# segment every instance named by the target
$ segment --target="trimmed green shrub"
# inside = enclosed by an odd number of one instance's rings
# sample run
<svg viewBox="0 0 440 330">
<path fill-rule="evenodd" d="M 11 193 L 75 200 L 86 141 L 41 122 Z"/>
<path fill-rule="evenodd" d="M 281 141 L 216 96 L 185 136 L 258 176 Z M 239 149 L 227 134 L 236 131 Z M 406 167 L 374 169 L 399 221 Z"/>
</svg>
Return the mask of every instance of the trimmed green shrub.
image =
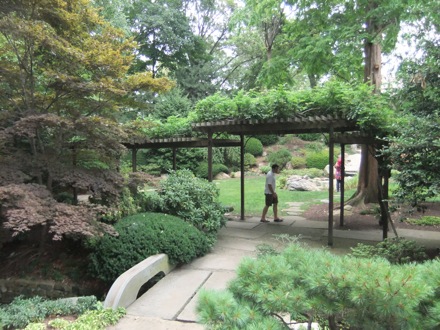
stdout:
<svg viewBox="0 0 440 330">
<path fill-rule="evenodd" d="M 204 255 L 209 251 L 211 246 L 208 238 L 193 226 L 177 217 L 160 213 L 142 213 L 121 219 L 114 227 L 120 236 L 112 236 L 107 234 L 95 242 L 93 251 L 90 255 L 90 272 L 96 277 L 108 283 L 113 282 L 119 275 L 150 256 L 162 253 L 167 254 L 171 263 L 176 264 L 189 262 L 195 258 Z"/>
<path fill-rule="evenodd" d="M 196 178 L 192 172 L 188 170 L 182 170 L 180 171 L 170 172 L 169 176 L 160 183 L 159 193 L 162 200 L 163 212 L 175 215 L 190 223 L 205 233 L 216 235 L 217 231 L 227 222 L 224 216 L 224 210 L 218 200 L 219 192 L 217 187 L 213 183 L 203 179 Z"/>
<path fill-rule="evenodd" d="M 281 169 L 285 167 L 287 163 L 291 161 L 292 156 L 290 151 L 286 148 L 282 148 L 277 151 L 274 152 L 269 154 L 267 158 L 271 165 L 273 164 L 277 164 L 279 165 Z"/>
<path fill-rule="evenodd" d="M 297 157 L 293 156 L 290 162 L 292 166 L 293 169 L 301 169 L 306 167 L 306 159 L 303 157 Z"/>
<path fill-rule="evenodd" d="M 307 133 L 303 134 L 298 134 L 298 136 L 301 140 L 308 141 L 320 141 L 323 137 L 321 133 Z"/>
<path fill-rule="evenodd" d="M 249 153 L 245 153 L 244 156 L 244 165 L 246 168 L 250 168 L 251 167 L 256 166 L 256 159 L 253 155 Z"/>
<path fill-rule="evenodd" d="M 328 150 L 321 150 L 323 151 L 311 153 L 306 156 L 306 163 L 308 168 L 313 168 L 324 169 L 329 163 L 329 157 Z"/>
<path fill-rule="evenodd" d="M 208 164 L 207 162 L 203 162 L 199 164 L 199 165 L 195 170 L 195 175 L 200 178 L 205 179 L 209 178 L 208 177 Z M 222 164 L 214 163 L 212 166 L 212 176 L 214 177 L 218 174 L 223 172 L 224 173 L 229 173 L 229 171 L 228 167 Z"/>
<path fill-rule="evenodd" d="M 264 146 L 268 146 L 276 144 L 279 140 L 279 138 L 277 135 L 273 134 L 274 135 L 262 135 L 258 137 L 258 138 Z"/>
<path fill-rule="evenodd" d="M 327 149 L 327 148 L 323 143 L 316 141 L 309 143 L 305 145 L 305 149 L 309 152 L 320 152 Z"/>
<path fill-rule="evenodd" d="M 259 139 L 252 137 L 245 142 L 245 153 L 248 153 L 254 156 L 261 156 L 263 153 L 263 145 Z"/>
<path fill-rule="evenodd" d="M 261 173 L 266 174 L 271 170 L 271 167 L 266 165 L 265 166 L 261 166 L 260 169 Z"/>
</svg>

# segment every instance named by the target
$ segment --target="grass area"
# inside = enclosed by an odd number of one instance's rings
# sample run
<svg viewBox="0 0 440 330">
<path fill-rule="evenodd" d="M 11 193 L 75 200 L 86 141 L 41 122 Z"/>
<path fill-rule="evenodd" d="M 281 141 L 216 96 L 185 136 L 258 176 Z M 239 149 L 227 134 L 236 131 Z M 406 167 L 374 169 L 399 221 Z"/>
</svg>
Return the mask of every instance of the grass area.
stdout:
<svg viewBox="0 0 440 330">
<path fill-rule="evenodd" d="M 265 176 L 260 176 L 254 177 L 245 178 L 245 216 L 260 216 L 264 205 L 264 196 Z M 281 216 L 287 215 L 281 211 L 288 207 L 287 202 L 301 202 L 305 203 L 303 207 L 305 209 L 311 205 L 318 204 L 323 200 L 328 200 L 328 191 L 290 191 L 277 188 L 277 192 L 279 197 L 279 212 Z M 240 214 L 241 197 L 240 196 L 240 178 L 235 178 L 231 179 L 214 181 L 220 191 L 220 202 L 226 206 L 232 206 L 234 209 L 233 214 Z M 340 200 L 339 196 L 335 195 L 335 202 Z M 346 192 L 346 196 L 351 196 L 352 192 Z M 269 216 L 273 215 L 271 208 L 269 211 Z"/>
</svg>

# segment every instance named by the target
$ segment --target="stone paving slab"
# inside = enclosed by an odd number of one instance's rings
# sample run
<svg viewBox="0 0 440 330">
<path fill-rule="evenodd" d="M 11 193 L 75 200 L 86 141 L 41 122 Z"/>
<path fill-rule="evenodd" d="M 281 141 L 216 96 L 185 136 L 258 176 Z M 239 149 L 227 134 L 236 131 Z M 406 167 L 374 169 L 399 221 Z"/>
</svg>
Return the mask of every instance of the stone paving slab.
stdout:
<svg viewBox="0 0 440 330">
<path fill-rule="evenodd" d="M 255 247 L 261 242 L 258 240 L 252 240 L 234 237 L 222 236 L 220 236 L 214 248 L 213 252 L 215 253 L 216 249 L 219 248 L 226 248 L 234 250 L 247 251 L 251 251 L 251 252 L 255 251 Z"/>
<path fill-rule="evenodd" d="M 218 270 L 226 270 L 233 271 L 237 268 L 241 261 L 243 257 L 247 256 L 250 257 L 254 257 L 256 253 L 252 252 L 244 252 L 240 255 L 232 255 L 228 253 L 222 254 L 216 254 L 212 253 L 203 257 L 198 258 L 189 265 L 182 266 L 185 268 L 190 267 L 195 270 L 202 269 L 211 271 Z"/>
<path fill-rule="evenodd" d="M 301 207 L 289 207 L 291 208 L 284 209 L 281 211 L 289 212 L 293 212 L 298 214 L 302 214 L 304 212 L 299 208 Z"/>
<path fill-rule="evenodd" d="M 205 329 L 203 325 L 194 323 L 189 323 L 173 321 L 163 320 L 159 318 L 139 316 L 127 315 L 114 326 L 107 327 L 107 330 L 145 330 L 149 329 L 154 330 L 201 330 Z"/>
<path fill-rule="evenodd" d="M 361 231 L 341 230 L 333 229 L 333 237 L 355 239 L 369 241 L 379 241 L 379 243 L 382 239 L 382 231 L 376 230 L 378 231 Z M 325 232 L 324 236 L 328 236 L 328 232 Z"/>
<path fill-rule="evenodd" d="M 234 278 L 236 277 L 235 271 L 219 271 L 217 272 L 213 272 L 209 278 L 204 284 L 202 288 L 212 290 L 222 290 L 227 288 L 227 284 Z M 198 301 L 200 290 L 197 293 L 185 307 L 183 311 L 179 315 L 176 320 L 187 322 L 197 322 L 196 306 Z"/>
<path fill-rule="evenodd" d="M 238 237 L 249 239 L 257 239 L 262 236 L 262 235 L 261 231 L 255 230 L 256 229 L 250 230 L 235 228 L 234 228 L 222 227 L 219 232 L 219 236 L 223 236 Z M 259 226 L 254 227 L 258 229 Z"/>
<path fill-rule="evenodd" d="M 208 278 L 211 274 L 211 271 L 202 270 L 180 269 L 175 269 L 161 280 L 131 305 L 127 309 L 127 314 L 135 316 L 156 317 L 167 320 L 174 320 L 184 307 Z"/>
<path fill-rule="evenodd" d="M 259 223 L 246 221 L 228 221 L 226 224 L 226 228 L 231 228 L 248 229 L 252 229 L 259 225 Z"/>
</svg>

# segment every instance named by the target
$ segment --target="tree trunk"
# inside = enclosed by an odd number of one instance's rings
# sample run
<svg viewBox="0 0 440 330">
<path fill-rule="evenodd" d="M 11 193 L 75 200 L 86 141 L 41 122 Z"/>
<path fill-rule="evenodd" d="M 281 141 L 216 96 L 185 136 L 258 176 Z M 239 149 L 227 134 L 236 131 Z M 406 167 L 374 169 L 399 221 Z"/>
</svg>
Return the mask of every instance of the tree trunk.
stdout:
<svg viewBox="0 0 440 330">
<path fill-rule="evenodd" d="M 379 194 L 377 185 L 378 173 L 378 168 L 377 161 L 374 157 L 376 152 L 373 146 L 362 145 L 362 155 L 359 173 L 359 178 L 357 190 L 354 196 L 350 199 L 349 204 L 354 205 L 359 205 L 364 203 L 377 202 Z M 365 65 L 364 68 L 364 81 L 369 83 L 374 86 L 374 93 L 380 93 L 382 79 L 381 74 L 381 49 L 380 38 L 382 27 L 374 21 L 374 17 L 366 22 L 366 30 L 370 38 L 375 38 L 375 40 L 371 39 L 365 39 L 364 44 Z M 369 7 L 367 11 L 370 12 L 377 8 L 377 4 L 373 2 L 369 2 Z"/>
<path fill-rule="evenodd" d="M 378 189 L 377 185 L 378 173 L 378 165 L 377 161 L 374 156 L 376 151 L 373 146 L 361 145 L 361 162 L 358 177 L 358 185 L 356 193 L 353 196 L 347 203 L 351 205 L 361 205 L 372 202 L 375 203 L 378 201 Z"/>
</svg>

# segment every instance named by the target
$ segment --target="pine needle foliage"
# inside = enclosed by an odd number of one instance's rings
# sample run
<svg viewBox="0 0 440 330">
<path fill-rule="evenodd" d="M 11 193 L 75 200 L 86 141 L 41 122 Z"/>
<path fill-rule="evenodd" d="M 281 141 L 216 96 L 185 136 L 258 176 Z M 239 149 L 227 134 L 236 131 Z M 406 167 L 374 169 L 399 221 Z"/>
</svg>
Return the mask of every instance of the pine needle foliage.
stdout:
<svg viewBox="0 0 440 330">
<path fill-rule="evenodd" d="M 394 265 L 384 259 L 378 258 L 374 259 L 356 258 L 352 256 L 337 256 L 324 249 L 314 250 L 298 243 L 293 243 L 280 253 L 270 253 L 262 254 L 256 259 L 245 258 L 237 270 L 237 276 L 230 284 L 226 291 L 220 292 L 205 290 L 200 296 L 197 308 L 201 322 L 213 329 L 286 329 L 293 323 L 306 320 L 319 323 L 322 328 L 332 329 L 437 329 L 440 325 L 440 291 L 438 290 L 440 277 L 440 262 L 436 260 L 420 264 Z"/>
</svg>

